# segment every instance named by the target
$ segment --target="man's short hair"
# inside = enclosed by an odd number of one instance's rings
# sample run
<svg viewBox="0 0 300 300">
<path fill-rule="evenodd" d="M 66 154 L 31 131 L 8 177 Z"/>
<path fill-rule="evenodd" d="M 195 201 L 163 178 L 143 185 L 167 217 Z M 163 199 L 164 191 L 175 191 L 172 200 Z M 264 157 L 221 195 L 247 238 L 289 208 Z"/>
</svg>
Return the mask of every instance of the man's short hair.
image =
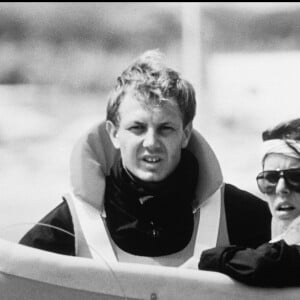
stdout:
<svg viewBox="0 0 300 300">
<path fill-rule="evenodd" d="M 192 121 L 195 115 L 196 107 L 195 91 L 193 87 L 188 81 L 181 78 L 179 73 L 164 65 L 162 61 L 163 56 L 161 52 L 157 50 L 149 50 L 143 54 L 133 63 L 126 69 L 122 73 L 117 79 L 117 83 L 110 94 L 107 109 L 106 120 L 109 120 L 117 126 L 119 125 L 120 118 L 118 110 L 121 102 L 124 97 L 129 94 L 141 101 L 149 105 L 159 105 L 166 101 L 174 101 L 178 106 L 181 113 L 184 127 Z"/>
</svg>

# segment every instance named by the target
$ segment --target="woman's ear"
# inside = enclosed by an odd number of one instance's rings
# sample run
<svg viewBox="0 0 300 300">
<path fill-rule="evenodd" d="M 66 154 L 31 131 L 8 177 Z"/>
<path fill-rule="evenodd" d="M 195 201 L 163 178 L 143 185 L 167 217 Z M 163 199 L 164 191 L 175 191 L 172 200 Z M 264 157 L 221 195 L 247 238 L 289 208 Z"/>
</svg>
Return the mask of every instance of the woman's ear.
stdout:
<svg viewBox="0 0 300 300">
<path fill-rule="evenodd" d="M 118 136 L 118 127 L 112 122 L 108 120 L 106 122 L 106 129 L 108 133 L 111 140 L 111 141 L 116 149 L 118 149 L 120 148 Z"/>
<path fill-rule="evenodd" d="M 192 122 L 190 122 L 190 123 L 186 125 L 184 129 L 184 133 L 182 141 L 182 146 L 180 147 L 185 148 L 186 148 L 190 139 L 193 127 Z"/>
</svg>

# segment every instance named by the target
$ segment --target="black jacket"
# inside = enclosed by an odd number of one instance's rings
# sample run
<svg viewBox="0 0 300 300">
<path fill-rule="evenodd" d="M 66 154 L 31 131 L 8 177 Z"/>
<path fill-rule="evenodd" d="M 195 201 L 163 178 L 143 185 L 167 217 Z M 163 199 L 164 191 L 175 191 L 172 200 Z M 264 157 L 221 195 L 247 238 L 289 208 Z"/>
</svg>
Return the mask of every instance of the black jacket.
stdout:
<svg viewBox="0 0 300 300">
<path fill-rule="evenodd" d="M 245 191 L 241 190 L 230 184 L 225 184 L 224 198 L 226 218 L 230 244 L 239 245 L 249 247 L 255 247 L 270 240 L 271 236 L 270 228 L 271 216 L 267 204 L 263 201 L 255 196 Z M 69 255 L 75 255 L 75 248 L 73 223 L 69 208 L 65 200 L 39 222 L 41 224 L 46 224 L 49 226 L 38 225 L 34 226 L 20 241 L 21 244 L 48 251 Z M 60 227 L 63 231 L 56 229 L 56 227 Z M 69 235 L 65 231 L 70 233 Z"/>
<path fill-rule="evenodd" d="M 250 248 L 239 246 L 217 247 L 203 251 L 199 265 L 199 269 L 204 270 L 221 272 L 239 281 L 249 285 L 260 286 L 271 286 L 275 287 L 288 286 L 300 286 L 300 246 L 294 245 L 288 245 L 282 240 L 275 243 L 265 243 L 256 248 Z"/>
</svg>

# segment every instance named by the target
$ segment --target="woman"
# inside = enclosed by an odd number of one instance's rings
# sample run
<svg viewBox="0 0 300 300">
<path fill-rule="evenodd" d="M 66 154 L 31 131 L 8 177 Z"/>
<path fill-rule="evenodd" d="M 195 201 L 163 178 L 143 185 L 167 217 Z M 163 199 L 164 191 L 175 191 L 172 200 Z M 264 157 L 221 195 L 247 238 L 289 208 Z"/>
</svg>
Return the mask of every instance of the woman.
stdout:
<svg viewBox="0 0 300 300">
<path fill-rule="evenodd" d="M 300 285 L 300 245 L 300 211 L 300 119 L 294 119 L 287 122 L 281 123 L 273 128 L 265 131 L 262 136 L 263 142 L 262 172 L 256 177 L 259 190 L 264 194 L 272 214 L 272 240 L 256 248 L 250 248 L 238 246 L 220 247 L 213 248 L 203 252 L 201 258 L 198 269 L 222 272 L 238 280 L 247 284 L 265 286 L 285 286 Z"/>
</svg>

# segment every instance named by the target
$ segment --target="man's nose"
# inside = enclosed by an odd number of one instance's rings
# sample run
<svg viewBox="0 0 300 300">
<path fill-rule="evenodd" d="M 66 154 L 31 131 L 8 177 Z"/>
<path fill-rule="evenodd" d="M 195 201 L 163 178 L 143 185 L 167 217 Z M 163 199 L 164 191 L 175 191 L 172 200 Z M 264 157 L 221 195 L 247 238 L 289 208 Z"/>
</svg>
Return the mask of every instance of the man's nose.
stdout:
<svg viewBox="0 0 300 300">
<path fill-rule="evenodd" d="M 156 132 L 153 130 L 148 130 L 144 137 L 143 146 L 146 148 L 150 148 L 157 147 L 159 144 L 159 139 Z"/>
<path fill-rule="evenodd" d="M 290 192 L 289 188 L 287 186 L 284 178 L 282 177 L 280 177 L 276 187 L 276 193 L 280 195 L 281 194 L 289 194 Z"/>
</svg>

